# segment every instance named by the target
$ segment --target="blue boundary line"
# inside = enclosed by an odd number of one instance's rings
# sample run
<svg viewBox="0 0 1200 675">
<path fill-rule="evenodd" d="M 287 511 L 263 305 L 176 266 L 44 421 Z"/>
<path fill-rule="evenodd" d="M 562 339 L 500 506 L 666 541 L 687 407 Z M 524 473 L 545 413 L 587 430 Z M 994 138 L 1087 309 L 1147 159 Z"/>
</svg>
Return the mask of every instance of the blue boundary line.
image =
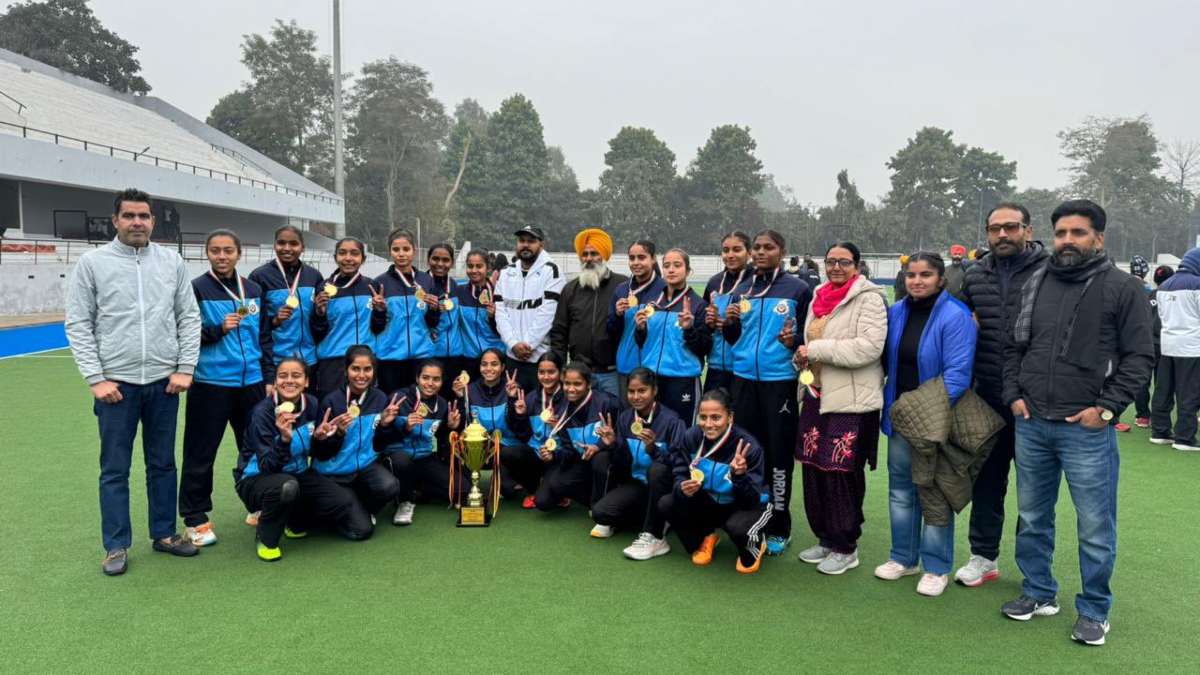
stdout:
<svg viewBox="0 0 1200 675">
<path fill-rule="evenodd" d="M 0 329 L 0 359 L 23 356 L 67 348 L 68 344 L 63 322 Z"/>
</svg>

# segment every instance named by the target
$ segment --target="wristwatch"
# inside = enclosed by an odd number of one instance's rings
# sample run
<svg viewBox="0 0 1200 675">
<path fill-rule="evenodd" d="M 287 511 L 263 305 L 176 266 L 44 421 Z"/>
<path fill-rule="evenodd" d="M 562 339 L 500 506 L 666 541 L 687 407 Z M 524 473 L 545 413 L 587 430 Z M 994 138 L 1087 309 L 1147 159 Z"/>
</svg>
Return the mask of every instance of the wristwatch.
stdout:
<svg viewBox="0 0 1200 675">
<path fill-rule="evenodd" d="M 1113 412 L 1107 409 L 1100 406 L 1096 406 L 1100 411 L 1100 416 L 1101 420 L 1107 423 L 1112 421 L 1115 416 Z"/>
</svg>

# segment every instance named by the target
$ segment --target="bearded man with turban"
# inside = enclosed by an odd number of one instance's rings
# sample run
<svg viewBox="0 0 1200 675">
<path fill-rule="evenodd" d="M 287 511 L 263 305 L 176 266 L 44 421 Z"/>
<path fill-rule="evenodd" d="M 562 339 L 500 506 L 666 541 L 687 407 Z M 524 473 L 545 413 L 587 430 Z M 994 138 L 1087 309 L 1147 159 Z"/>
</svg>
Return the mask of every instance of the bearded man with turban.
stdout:
<svg viewBox="0 0 1200 675">
<path fill-rule="evenodd" d="M 574 241 L 575 251 L 581 262 L 581 269 L 577 277 L 566 284 L 559 302 L 549 336 L 551 348 L 567 362 L 582 361 L 590 367 L 593 373 L 593 386 L 622 400 L 618 387 L 616 369 L 616 343 L 609 339 L 606 327 L 608 311 L 615 288 L 628 279 L 623 275 L 615 273 L 606 266 L 613 252 L 613 242 L 608 233 L 598 228 L 587 228 L 578 233 Z"/>
<path fill-rule="evenodd" d="M 964 260 L 968 254 L 965 246 L 957 244 L 950 247 L 951 264 L 947 267 L 944 275 L 945 283 L 944 289 L 953 296 L 961 300 L 966 268 Z"/>
</svg>

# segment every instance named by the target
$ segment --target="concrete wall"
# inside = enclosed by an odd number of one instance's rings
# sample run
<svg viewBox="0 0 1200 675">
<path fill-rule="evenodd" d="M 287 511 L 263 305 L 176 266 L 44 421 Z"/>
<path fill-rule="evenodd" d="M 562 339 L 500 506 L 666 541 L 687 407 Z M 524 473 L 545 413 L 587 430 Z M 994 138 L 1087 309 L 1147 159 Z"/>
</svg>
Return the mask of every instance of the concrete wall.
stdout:
<svg viewBox="0 0 1200 675">
<path fill-rule="evenodd" d="M 295 195 L 291 195 L 192 174 L 51 143 L 46 141 L 24 139 L 18 136 L 0 135 L 0 177 L 23 179 L 27 181 L 89 188 L 112 194 L 133 184 L 157 197 L 179 202 L 216 205 L 233 210 L 327 222 L 344 222 L 344 206 Z"/>
</svg>

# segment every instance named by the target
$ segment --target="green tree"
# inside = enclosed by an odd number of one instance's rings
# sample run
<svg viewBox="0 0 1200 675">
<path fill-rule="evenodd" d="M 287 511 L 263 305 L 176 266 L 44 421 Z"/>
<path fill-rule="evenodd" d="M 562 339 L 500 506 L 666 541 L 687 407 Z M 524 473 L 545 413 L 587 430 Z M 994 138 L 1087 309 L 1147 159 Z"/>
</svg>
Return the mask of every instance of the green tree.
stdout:
<svg viewBox="0 0 1200 675">
<path fill-rule="evenodd" d="M 38 2 L 30 1 L 9 5 L 7 12 L 0 14 L 0 47 L 108 86 L 118 91 L 144 94 L 152 89 L 140 75 L 141 67 L 135 56 L 139 49 L 102 25 L 84 0 L 49 0 Z"/>
<path fill-rule="evenodd" d="M 688 212 L 686 218 L 689 232 L 709 231 L 711 238 L 720 237 L 719 232 L 734 225 L 751 226 L 762 222 L 762 212 L 757 200 L 766 183 L 762 162 L 753 154 L 757 147 L 748 127 L 725 125 L 713 129 L 705 145 L 698 149 L 697 155 L 688 168 L 685 188 Z"/>
<path fill-rule="evenodd" d="M 488 221 L 487 228 L 469 230 L 470 237 L 488 246 L 512 246 L 511 232 L 525 225 L 545 225 L 537 221 L 544 213 L 548 175 L 548 156 L 539 115 L 531 101 L 521 94 L 516 94 L 504 101 L 489 121 L 487 135 L 487 152 L 483 160 L 482 192 L 479 204 Z"/>
<path fill-rule="evenodd" d="M 299 27 L 294 21 L 286 23 L 277 20 L 268 37 L 257 34 L 245 35 L 242 47 L 242 61 L 249 71 L 250 80 L 236 91 L 222 98 L 208 117 L 208 123 L 282 164 L 328 186 L 331 179 L 333 78 L 328 57 L 319 55 L 316 32 Z"/>
<path fill-rule="evenodd" d="M 973 242 L 971 248 L 985 244 L 986 236 L 983 232 L 982 218 L 991 208 L 1013 192 L 1013 183 L 1016 178 L 1016 162 L 1009 162 L 1001 155 L 974 146 L 965 150 L 961 157 L 954 190 L 957 207 L 957 217 L 951 236 L 955 243 Z"/>
<path fill-rule="evenodd" d="M 1050 240 L 1050 216 L 1053 211 L 1063 200 L 1063 196 L 1059 190 L 1032 188 L 1028 188 L 1009 195 L 1008 200 L 1021 204 L 1027 208 L 1031 215 L 1030 222 L 1034 229 L 1034 236 L 1049 244 Z M 984 211 L 985 215 L 990 209 Z"/>
<path fill-rule="evenodd" d="M 940 246 L 948 241 L 950 226 L 959 211 L 955 188 L 964 147 L 953 143 L 952 132 L 933 127 L 923 127 L 885 165 L 892 170 L 890 191 L 884 202 L 901 216 L 903 224 L 899 239 L 904 248 L 922 248 Z"/>
<path fill-rule="evenodd" d="M 672 194 L 675 185 L 676 173 L 675 154 L 649 129 L 626 126 L 622 128 L 609 142 L 609 148 L 605 155 L 606 168 L 600 177 L 599 194 L 604 226 L 619 240 L 630 241 L 651 236 L 668 227 L 672 220 Z"/>
<path fill-rule="evenodd" d="M 575 234 L 584 220 L 579 186 L 576 174 L 566 161 L 565 156 L 560 147 L 550 145 L 547 149 L 547 181 L 545 186 L 543 206 L 544 211 L 539 220 L 543 223 L 551 245 L 562 251 L 570 248 Z"/>
<path fill-rule="evenodd" d="M 474 100 L 467 98 L 456 107 L 453 124 L 441 159 L 441 175 L 449 184 L 443 205 L 445 224 L 453 239 L 460 226 L 483 225 L 481 214 L 485 206 L 480 199 L 486 192 L 484 185 L 483 161 L 487 153 L 486 145 L 489 116 L 486 110 Z"/>
<path fill-rule="evenodd" d="M 418 218 L 428 226 L 432 239 L 452 235 L 435 226 L 442 222 L 444 183 L 439 174 L 440 149 L 450 123 L 441 103 L 433 97 L 432 86 L 425 71 L 418 66 L 390 57 L 365 64 L 348 97 L 349 117 L 347 151 L 355 167 L 354 180 L 377 190 L 382 200 L 365 212 L 356 212 L 357 218 L 350 220 L 370 241 L 381 242 L 387 230 L 398 224 L 411 224 Z"/>
</svg>

